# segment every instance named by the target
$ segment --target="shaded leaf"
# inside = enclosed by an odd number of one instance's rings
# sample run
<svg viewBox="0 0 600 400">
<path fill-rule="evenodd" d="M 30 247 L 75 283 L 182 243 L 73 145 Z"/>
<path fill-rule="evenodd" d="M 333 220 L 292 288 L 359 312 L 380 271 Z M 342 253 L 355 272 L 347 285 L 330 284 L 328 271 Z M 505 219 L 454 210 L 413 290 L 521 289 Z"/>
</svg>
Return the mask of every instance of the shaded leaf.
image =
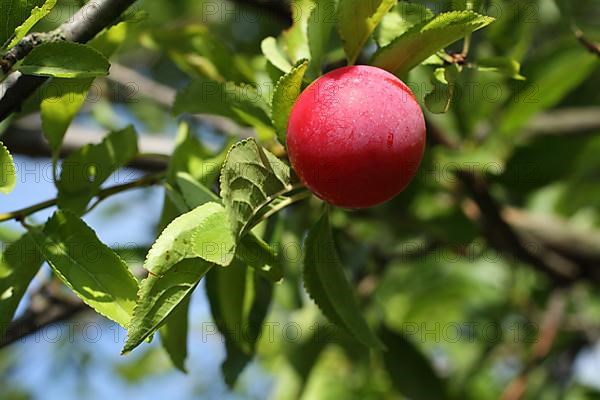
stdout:
<svg viewBox="0 0 600 400">
<path fill-rule="evenodd" d="M 162 344 L 170 358 L 173 365 L 181 371 L 187 373 L 185 362 L 187 356 L 188 317 L 191 291 L 171 312 L 166 318 L 159 332 Z"/>
<path fill-rule="evenodd" d="M 69 212 L 57 211 L 46 223 L 43 230 L 36 228 L 31 228 L 32 237 L 41 252 L 59 278 L 69 287 L 87 304 L 99 313 L 127 328 L 136 302 L 138 283 L 123 260 L 112 250 L 100 241 L 93 230 L 74 214 Z"/>
<path fill-rule="evenodd" d="M 444 382 L 439 378 L 433 369 L 429 360 L 403 335 L 395 333 L 386 328 L 380 331 L 380 336 L 387 348 L 383 353 L 383 360 L 394 387 L 403 395 L 411 399 L 418 400 L 442 400 L 448 398 L 446 391 Z"/>
<path fill-rule="evenodd" d="M 181 261 L 160 275 L 150 274 L 141 284 L 138 296 L 138 301 L 133 312 L 133 317 L 128 329 L 128 338 L 123 350 L 124 354 L 135 348 L 162 326 L 165 320 L 192 291 L 201 279 L 210 269 L 214 265 L 198 258 Z"/>
<path fill-rule="evenodd" d="M 109 65 L 109 61 L 99 52 L 90 46 L 71 42 L 62 41 L 58 42 L 47 42 L 35 47 L 24 59 L 17 69 L 23 73 L 29 75 L 34 75 L 64 78 L 87 78 L 108 75 Z"/>
<path fill-rule="evenodd" d="M 324 57 L 328 49 L 328 45 L 332 30 L 336 23 L 337 18 L 336 11 L 336 0 L 317 0 L 315 5 L 307 22 L 307 36 L 310 54 L 310 63 L 308 72 L 311 77 L 316 77 L 321 74 L 322 66 Z"/>
<path fill-rule="evenodd" d="M 469 11 L 455 11 L 441 14 L 413 26 L 386 46 L 379 49 L 373 56 L 371 64 L 389 71 L 398 75 L 404 74 L 440 50 L 460 39 L 472 32 L 482 28 L 491 23 L 495 19 Z"/>
<path fill-rule="evenodd" d="M 177 185 L 181 192 L 184 201 L 190 210 L 203 204 L 211 201 L 216 202 L 220 202 L 219 197 L 209 189 L 196 180 L 189 174 L 184 172 L 177 173 L 176 179 Z"/>
<path fill-rule="evenodd" d="M 0 258 L 0 337 L 3 337 L 26 290 L 32 280 L 42 265 L 43 260 L 41 255 L 32 239 L 30 234 L 26 233 L 6 248 Z"/>
<path fill-rule="evenodd" d="M 363 47 L 373 32 L 384 16 L 395 4 L 397 0 L 340 0 L 338 13 L 339 17 L 338 28 L 342 40 L 349 64 L 354 64 Z"/>
<path fill-rule="evenodd" d="M 229 152 L 221 172 L 220 182 L 221 186 L 221 196 L 230 220 L 232 230 L 237 238 L 243 236 L 247 227 L 251 225 L 256 214 L 273 200 L 279 196 L 293 189 L 290 168 L 275 156 L 261 147 L 254 139 L 246 139 L 233 146 Z"/>
<path fill-rule="evenodd" d="M 520 73 L 520 63 L 513 59 L 505 57 L 492 57 L 490 58 L 485 58 L 477 60 L 477 70 L 485 72 L 494 72 L 502 74 L 513 79 L 520 80 L 526 80 Z"/>
<path fill-rule="evenodd" d="M 14 163 L 12 156 L 2 142 L 0 142 L 0 169 L 1 167 L 0 176 L 0 192 L 6 194 L 10 193 L 16 185 L 16 171 Z"/>
<path fill-rule="evenodd" d="M 63 161 L 60 176 L 60 180 L 57 184 L 59 189 L 58 206 L 63 209 L 69 209 L 77 214 L 83 214 L 89 202 L 98 192 L 102 184 L 118 169 L 125 166 L 138 153 L 136 131 L 130 126 L 123 130 L 112 132 L 99 144 L 88 144 L 71 154 Z"/>
<path fill-rule="evenodd" d="M 297 65 L 289 72 L 279 79 L 274 90 L 271 107 L 271 114 L 274 126 L 280 143 L 286 145 L 286 135 L 289 117 L 293 106 L 301 91 L 304 75 L 308 67 L 308 61 L 304 60 Z"/>
<path fill-rule="evenodd" d="M 570 46 L 566 48 L 560 47 L 552 51 L 542 59 L 538 60 L 535 70 L 527 73 L 528 79 L 519 89 L 504 111 L 501 122 L 500 129 L 503 134 L 509 137 L 514 137 L 533 115 L 556 104 L 568 93 L 576 87 L 597 68 L 599 64 L 597 58 L 582 48 Z"/>
<path fill-rule="evenodd" d="M 433 113 L 444 113 L 449 110 L 454 93 L 457 78 L 460 73 L 460 67 L 455 64 L 453 64 L 446 67 L 436 69 L 432 81 L 434 87 L 433 91 L 427 94 L 424 99 L 426 107 Z"/>
<path fill-rule="evenodd" d="M 227 384 L 233 386 L 237 378 L 254 354 L 256 343 L 261 331 L 263 322 L 268 310 L 272 296 L 272 284 L 256 274 L 239 261 L 235 261 L 229 268 L 214 269 L 206 276 L 206 288 L 212 315 L 218 329 L 225 338 L 227 357 L 222 366 L 223 373 Z"/>
<path fill-rule="evenodd" d="M 360 342 L 373 347 L 380 348 L 381 344 L 362 316 L 351 286 L 345 274 L 336 251 L 330 227 L 328 214 L 326 212 L 312 229 L 311 228 L 305 241 L 305 254 L 303 275 L 306 290 L 328 319 L 340 328 L 349 333 Z"/>
<path fill-rule="evenodd" d="M 230 118 L 241 124 L 258 127 L 265 127 L 270 126 L 270 120 L 268 116 L 268 107 L 255 87 L 248 85 L 237 85 L 231 82 L 224 83 L 202 78 L 198 78 L 185 88 L 178 92 L 173 108 L 173 113 L 177 115 L 185 112 L 190 113 L 199 113 L 219 115 Z"/>
<path fill-rule="evenodd" d="M 273 249 L 263 240 L 251 232 L 250 234 L 244 236 L 239 243 L 236 255 L 248 265 L 256 270 L 272 282 L 280 282 L 283 278 L 283 269 L 279 260 Z"/>
</svg>

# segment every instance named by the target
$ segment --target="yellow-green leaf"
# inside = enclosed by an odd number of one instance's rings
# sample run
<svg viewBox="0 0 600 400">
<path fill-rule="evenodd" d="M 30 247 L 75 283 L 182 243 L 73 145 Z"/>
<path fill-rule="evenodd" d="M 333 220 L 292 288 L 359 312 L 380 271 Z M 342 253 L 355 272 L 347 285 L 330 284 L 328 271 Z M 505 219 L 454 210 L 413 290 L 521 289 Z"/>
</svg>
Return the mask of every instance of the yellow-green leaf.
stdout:
<svg viewBox="0 0 600 400">
<path fill-rule="evenodd" d="M 382 68 L 398 75 L 403 75 L 437 52 L 472 32 L 482 28 L 494 21 L 491 17 L 481 15 L 471 11 L 454 11 L 441 14 L 415 25 L 387 45 L 379 49 L 373 56 L 370 64 Z"/>
</svg>

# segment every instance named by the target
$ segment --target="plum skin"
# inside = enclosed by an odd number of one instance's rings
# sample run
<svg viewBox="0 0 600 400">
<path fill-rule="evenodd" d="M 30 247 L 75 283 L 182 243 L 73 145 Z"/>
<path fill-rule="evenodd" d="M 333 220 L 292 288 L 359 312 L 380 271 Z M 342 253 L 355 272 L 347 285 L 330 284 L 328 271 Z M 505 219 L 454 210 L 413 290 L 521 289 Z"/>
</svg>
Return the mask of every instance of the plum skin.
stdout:
<svg viewBox="0 0 600 400">
<path fill-rule="evenodd" d="M 301 93 L 292 108 L 287 128 L 287 145 L 290 162 L 302 182 L 320 198 L 336 206 L 347 208 L 367 208 L 383 203 L 400 193 L 408 184 L 416 173 L 423 156 L 425 145 L 425 123 L 422 111 L 411 90 L 398 78 L 385 70 L 369 66 L 348 66 L 331 71 L 313 82 Z"/>
</svg>

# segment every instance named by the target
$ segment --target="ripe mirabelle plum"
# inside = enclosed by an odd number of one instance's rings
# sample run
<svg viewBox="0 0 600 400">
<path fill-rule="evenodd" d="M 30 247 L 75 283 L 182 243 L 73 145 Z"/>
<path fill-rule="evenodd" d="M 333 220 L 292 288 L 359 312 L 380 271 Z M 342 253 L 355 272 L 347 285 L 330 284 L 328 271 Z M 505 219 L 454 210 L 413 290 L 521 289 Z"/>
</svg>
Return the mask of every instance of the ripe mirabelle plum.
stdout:
<svg viewBox="0 0 600 400">
<path fill-rule="evenodd" d="M 292 108 L 287 131 L 287 147 L 292 166 L 305 185 L 319 197 L 334 205 L 347 208 L 367 208 L 387 201 L 402 191 L 415 175 L 423 155 L 425 144 L 425 124 L 422 111 L 412 92 L 400 79 L 384 70 L 369 66 L 350 66 L 334 70 L 319 78 L 303 91 Z"/>
</svg>

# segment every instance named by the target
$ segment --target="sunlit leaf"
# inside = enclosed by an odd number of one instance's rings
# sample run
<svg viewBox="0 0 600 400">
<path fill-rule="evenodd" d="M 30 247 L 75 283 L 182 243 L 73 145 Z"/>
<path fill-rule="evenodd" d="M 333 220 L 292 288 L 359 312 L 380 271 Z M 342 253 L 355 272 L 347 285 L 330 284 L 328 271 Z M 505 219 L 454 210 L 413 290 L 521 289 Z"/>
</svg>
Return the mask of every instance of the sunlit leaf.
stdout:
<svg viewBox="0 0 600 400">
<path fill-rule="evenodd" d="M 292 65 L 286 57 L 282 50 L 280 49 L 276 39 L 273 37 L 266 37 L 261 43 L 261 48 L 262 52 L 269 62 L 283 72 L 288 73 L 292 69 Z"/>
<path fill-rule="evenodd" d="M 133 312 L 133 317 L 128 329 L 128 337 L 122 353 L 127 353 L 135 348 L 162 326 L 165 320 L 189 294 L 213 265 L 199 258 L 180 261 L 160 275 L 151 273 L 141 284 L 137 303 Z"/>
<path fill-rule="evenodd" d="M 31 228 L 32 237 L 41 252 L 59 278 L 69 287 L 88 305 L 101 314 L 125 327 L 129 324 L 137 296 L 138 284 L 125 262 L 112 250 L 100 241 L 93 230 L 74 214 L 57 210 L 47 222 L 42 230 L 35 228 Z"/>
<path fill-rule="evenodd" d="M 230 230 L 227 214 L 222 206 L 213 202 L 208 202 L 174 219 L 162 232 L 148 253 L 144 266 L 147 270 L 156 275 L 161 275 L 176 264 L 185 259 L 199 257 L 209 262 L 225 266 L 231 262 L 235 249 L 235 242 Z"/>
<path fill-rule="evenodd" d="M 0 193 L 8 194 L 13 190 L 16 185 L 16 170 L 12 156 L 2 142 L 0 142 L 0 169 L 1 167 L 0 176 Z"/>
<path fill-rule="evenodd" d="M 289 72 L 279 79 L 275 87 L 272 100 L 271 111 L 271 115 L 280 143 L 285 145 L 286 141 L 286 135 L 288 122 L 291 111 L 294 104 L 301 91 L 303 79 L 308 66 L 308 61 L 302 61 Z"/>
<path fill-rule="evenodd" d="M 345 50 L 349 64 L 354 64 L 364 45 L 384 16 L 395 4 L 397 0 L 340 0 L 338 15 L 339 15 L 338 28 Z"/>
<path fill-rule="evenodd" d="M 377 30 L 376 39 L 379 46 L 385 46 L 397 37 L 405 32 L 411 27 L 426 20 L 431 19 L 434 15 L 432 11 L 426 7 L 420 4 L 400 1 L 389 13 L 385 14 Z"/>
<path fill-rule="evenodd" d="M 35 47 L 24 59 L 17 69 L 25 74 L 63 78 L 87 78 L 108 75 L 109 63 L 107 59 L 99 52 L 90 46 L 71 42 L 62 41 L 60 42 L 48 42 Z"/>
<path fill-rule="evenodd" d="M 468 11 L 455 11 L 438 15 L 430 19 L 415 25 L 387 45 L 379 49 L 373 56 L 371 64 L 389 71 L 398 75 L 404 74 L 440 50 L 460 39 L 472 32 L 482 28 L 493 22 L 493 18 Z"/>
<path fill-rule="evenodd" d="M 56 4 L 58 0 L 46 0 L 44 4 L 40 7 L 37 6 L 33 8 L 29 17 L 19 26 L 15 30 L 13 38 L 7 47 L 9 49 L 15 46 L 20 40 L 24 38 L 27 34 L 35 25 L 39 21 L 49 14 Z"/>
</svg>

